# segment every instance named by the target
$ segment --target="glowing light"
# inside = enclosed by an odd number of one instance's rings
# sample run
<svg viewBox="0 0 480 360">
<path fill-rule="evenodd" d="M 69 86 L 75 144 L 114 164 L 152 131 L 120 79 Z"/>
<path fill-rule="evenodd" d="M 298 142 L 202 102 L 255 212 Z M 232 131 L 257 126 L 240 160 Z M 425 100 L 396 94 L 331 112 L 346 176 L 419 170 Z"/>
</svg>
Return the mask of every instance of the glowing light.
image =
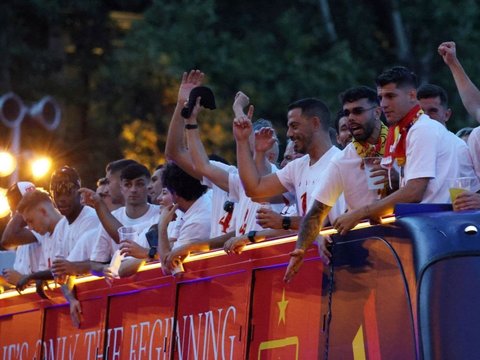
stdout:
<svg viewBox="0 0 480 360">
<path fill-rule="evenodd" d="M 10 208 L 7 200 L 6 193 L 7 190 L 2 188 L 0 188 L 0 218 L 2 218 L 10 214 Z"/>
<path fill-rule="evenodd" d="M 1 152 L 0 153 L 0 177 L 3 177 L 8 176 L 13 173 L 16 167 L 16 160 L 10 153 L 3 151 Z"/>
<path fill-rule="evenodd" d="M 49 171 L 52 165 L 52 162 L 50 158 L 46 157 L 42 157 L 42 158 L 35 159 L 31 164 L 31 168 L 33 177 L 37 179 L 44 177 Z"/>
</svg>

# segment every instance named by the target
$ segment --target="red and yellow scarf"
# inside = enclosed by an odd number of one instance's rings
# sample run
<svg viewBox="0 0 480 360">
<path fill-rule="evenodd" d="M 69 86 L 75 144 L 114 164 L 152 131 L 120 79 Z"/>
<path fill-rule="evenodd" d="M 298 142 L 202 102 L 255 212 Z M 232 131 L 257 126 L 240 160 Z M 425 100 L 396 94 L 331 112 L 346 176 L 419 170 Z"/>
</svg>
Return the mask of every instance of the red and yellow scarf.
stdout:
<svg viewBox="0 0 480 360">
<path fill-rule="evenodd" d="M 407 134 L 412 125 L 413 125 L 424 112 L 417 103 L 406 115 L 403 119 L 402 119 L 394 126 L 389 127 L 388 132 L 384 157 L 385 159 L 384 164 L 390 167 L 393 166 L 393 161 L 396 160 L 399 166 L 404 166 L 406 161 L 406 140 Z"/>
<path fill-rule="evenodd" d="M 365 141 L 361 142 L 353 138 L 352 143 L 357 153 L 362 159 L 366 157 L 374 157 L 378 156 L 382 157 L 384 155 L 387 136 L 388 131 L 388 127 L 382 123 L 381 126 L 379 137 L 376 144 L 371 144 Z"/>
</svg>

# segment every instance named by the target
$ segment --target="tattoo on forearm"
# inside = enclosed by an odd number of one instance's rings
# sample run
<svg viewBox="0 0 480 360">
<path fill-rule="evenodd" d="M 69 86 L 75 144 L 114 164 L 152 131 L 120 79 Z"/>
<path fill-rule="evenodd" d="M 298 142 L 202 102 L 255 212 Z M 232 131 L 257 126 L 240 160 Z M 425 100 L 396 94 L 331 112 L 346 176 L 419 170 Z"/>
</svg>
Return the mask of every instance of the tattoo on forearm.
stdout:
<svg viewBox="0 0 480 360">
<path fill-rule="evenodd" d="M 319 233 L 320 227 L 331 208 L 331 207 L 324 204 L 315 200 L 313 205 L 304 218 L 301 223 L 297 241 L 297 248 L 301 248 L 306 249 L 312 244 Z"/>
</svg>

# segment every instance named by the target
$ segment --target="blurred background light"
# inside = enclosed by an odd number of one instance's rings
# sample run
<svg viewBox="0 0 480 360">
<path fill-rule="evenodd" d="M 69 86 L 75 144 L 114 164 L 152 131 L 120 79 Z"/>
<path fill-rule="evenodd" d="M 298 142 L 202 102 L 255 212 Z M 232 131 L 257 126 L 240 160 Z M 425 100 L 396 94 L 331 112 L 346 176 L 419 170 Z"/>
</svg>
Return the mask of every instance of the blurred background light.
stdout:
<svg viewBox="0 0 480 360">
<path fill-rule="evenodd" d="M 49 172 L 52 166 L 52 162 L 50 158 L 46 157 L 39 157 L 41 158 L 37 158 L 32 161 L 31 166 L 32 175 L 35 179 L 39 179 L 47 175 Z"/>
<path fill-rule="evenodd" d="M 17 163 L 15 157 L 8 152 L 4 151 L 0 151 L 0 177 L 3 177 L 11 175 L 14 171 L 16 167 Z"/>
<path fill-rule="evenodd" d="M 6 195 L 7 190 L 2 188 L 0 188 L 0 218 L 2 218 L 7 216 L 10 214 L 10 210 Z"/>
</svg>

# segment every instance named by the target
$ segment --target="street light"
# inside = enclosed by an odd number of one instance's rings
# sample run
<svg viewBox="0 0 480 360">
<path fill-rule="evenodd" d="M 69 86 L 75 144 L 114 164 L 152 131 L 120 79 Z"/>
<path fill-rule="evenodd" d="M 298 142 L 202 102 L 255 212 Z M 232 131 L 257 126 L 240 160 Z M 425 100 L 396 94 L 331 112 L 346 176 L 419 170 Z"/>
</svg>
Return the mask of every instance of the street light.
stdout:
<svg viewBox="0 0 480 360">
<path fill-rule="evenodd" d="M 47 157 L 39 157 L 41 158 L 34 159 L 31 163 L 31 167 L 32 175 L 35 179 L 39 179 L 45 176 L 49 171 L 51 169 L 52 163 L 51 159 Z"/>
<path fill-rule="evenodd" d="M 46 96 L 29 108 L 25 105 L 20 97 L 12 92 L 10 92 L 0 97 L 0 122 L 12 129 L 12 133 L 11 152 L 17 157 L 21 155 L 20 147 L 21 143 L 21 124 L 26 117 L 29 117 L 40 124 L 49 131 L 55 130 L 58 126 L 61 120 L 61 110 L 59 105 L 54 98 L 50 96 Z M 40 177 L 44 176 L 51 165 L 51 160 L 46 161 L 44 160 L 36 164 L 32 170 L 34 177 Z M 15 166 L 10 179 L 10 184 L 18 181 L 18 170 Z M 41 170 L 46 168 L 47 170 Z"/>
<path fill-rule="evenodd" d="M 0 177 L 4 177 L 8 176 L 14 172 L 16 168 L 17 164 L 16 159 L 10 153 L 5 151 L 1 151 L 0 154 Z"/>
<path fill-rule="evenodd" d="M 10 213 L 10 208 L 7 199 L 6 194 L 7 190 L 6 189 L 0 188 L 0 218 L 3 218 L 9 215 Z"/>
</svg>

